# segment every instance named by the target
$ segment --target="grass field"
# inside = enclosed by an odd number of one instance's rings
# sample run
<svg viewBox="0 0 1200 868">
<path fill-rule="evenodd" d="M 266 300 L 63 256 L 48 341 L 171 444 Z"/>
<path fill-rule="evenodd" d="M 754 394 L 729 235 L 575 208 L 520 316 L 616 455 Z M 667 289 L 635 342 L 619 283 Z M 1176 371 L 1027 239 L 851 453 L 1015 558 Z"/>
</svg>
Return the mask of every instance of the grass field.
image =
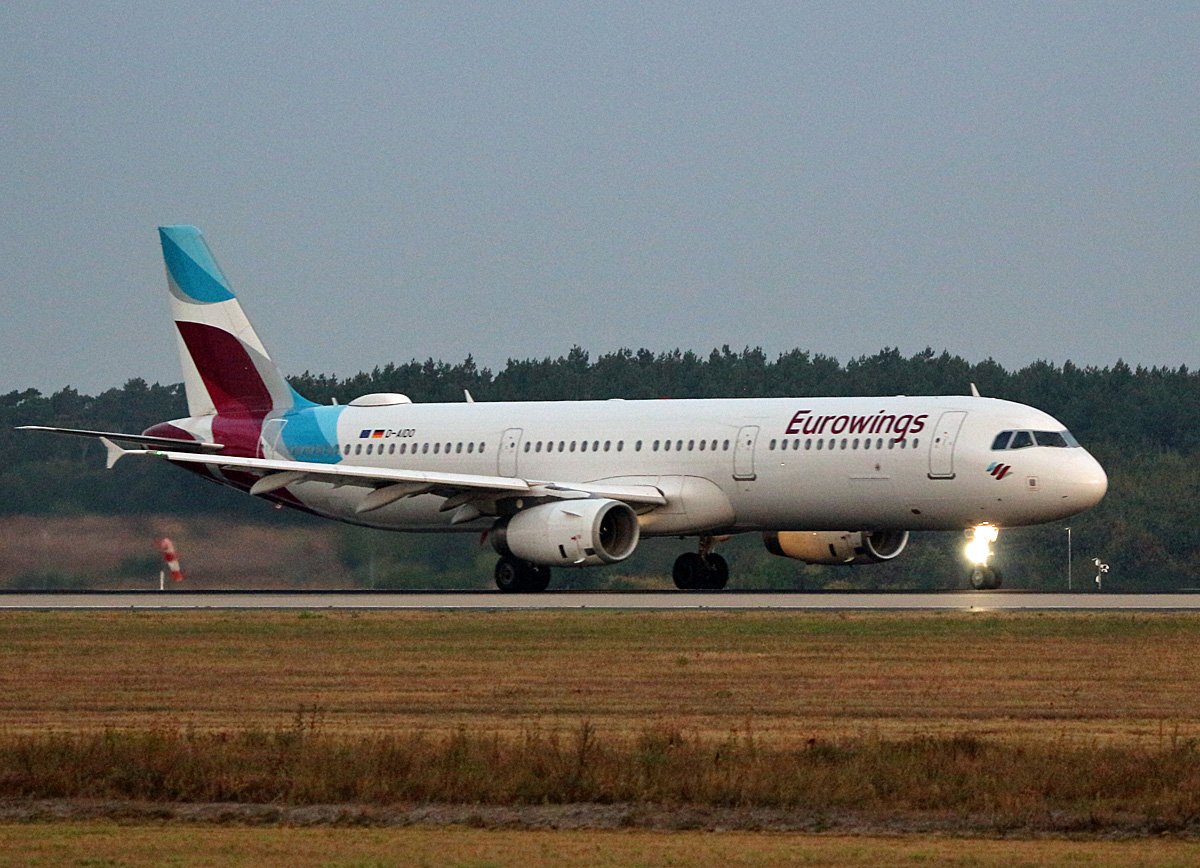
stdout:
<svg viewBox="0 0 1200 868">
<path fill-rule="evenodd" d="M 714 737 L 747 732 L 766 744 L 857 736 L 967 735 L 987 739 L 1154 747 L 1200 736 L 1200 616 L 1136 614 L 898 614 L 519 612 L 282 613 L 209 611 L 133 612 L 9 612 L 0 619 L 0 727 L 5 733 L 86 732 L 108 728 L 224 730 L 289 727 L 300 713 L 319 720 L 325 734 L 469 730 L 519 734 L 532 728 L 574 730 L 585 720 L 602 734 L 640 733 L 649 727 L 666 727 Z"/>
<path fill-rule="evenodd" d="M 1150 868 L 1194 868 L 1200 855 L 1200 846 L 1189 842 L 1150 839 L 1137 841 L 989 840 L 927 836 L 885 838 L 722 832 L 585 832 L 410 828 L 396 829 L 321 829 L 133 826 L 99 823 L 94 824 L 0 825 L 0 866 L 89 866 L 93 868 L 214 868 L 228 866 L 273 866 L 335 868 L 582 868 L 657 868 L 663 866 L 718 868 L 801 865 L 810 868 L 880 868 L 900 865 L 933 868 L 1057 868 Z"/>
<path fill-rule="evenodd" d="M 41 864 L 316 865 L 705 864 L 1200 865 L 1194 843 L 1145 838 L 1159 831 L 1195 836 L 1200 824 L 1200 616 L 1160 614 L 1038 614 L 518 612 L 5 612 L 0 621 L 0 793 L 12 803 L 35 798 L 379 804 L 431 801 L 490 804 L 615 803 L 718 806 L 735 811 L 763 806 L 815 816 L 826 810 L 875 818 L 870 829 L 950 828 L 955 817 L 972 817 L 963 830 L 994 835 L 1082 834 L 1087 841 L 1022 842 L 920 837 L 888 838 L 623 830 L 554 832 L 453 829 L 218 829 L 173 822 L 115 827 L 92 821 L 3 825 L 1 854 L 38 853 Z M 1113 833 L 1144 836 L 1131 844 L 1096 840 Z M 313 840 L 323 841 L 320 860 L 302 858 Z"/>
</svg>

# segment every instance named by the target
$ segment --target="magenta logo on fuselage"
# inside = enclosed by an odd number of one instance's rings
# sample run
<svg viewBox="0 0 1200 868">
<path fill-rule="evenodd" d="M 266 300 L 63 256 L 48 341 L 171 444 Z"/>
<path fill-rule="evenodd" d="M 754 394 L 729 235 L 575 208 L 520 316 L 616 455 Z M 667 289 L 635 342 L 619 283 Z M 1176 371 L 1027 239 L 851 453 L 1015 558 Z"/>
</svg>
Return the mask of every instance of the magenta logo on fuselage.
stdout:
<svg viewBox="0 0 1200 868">
<path fill-rule="evenodd" d="M 997 480 L 1003 479 L 1012 470 L 1011 465 L 1004 464 L 999 462 L 994 462 L 987 468 L 987 472 Z"/>
</svg>

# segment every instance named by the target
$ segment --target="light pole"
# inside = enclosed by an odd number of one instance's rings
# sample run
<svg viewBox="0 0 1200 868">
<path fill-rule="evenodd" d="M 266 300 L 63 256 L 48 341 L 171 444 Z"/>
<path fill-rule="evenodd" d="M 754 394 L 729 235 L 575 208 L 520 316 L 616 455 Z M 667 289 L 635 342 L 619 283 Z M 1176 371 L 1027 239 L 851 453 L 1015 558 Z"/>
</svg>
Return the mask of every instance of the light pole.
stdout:
<svg viewBox="0 0 1200 868">
<path fill-rule="evenodd" d="M 1072 591 L 1072 548 L 1071 529 L 1068 525 L 1066 528 L 1068 540 L 1068 591 Z"/>
</svg>

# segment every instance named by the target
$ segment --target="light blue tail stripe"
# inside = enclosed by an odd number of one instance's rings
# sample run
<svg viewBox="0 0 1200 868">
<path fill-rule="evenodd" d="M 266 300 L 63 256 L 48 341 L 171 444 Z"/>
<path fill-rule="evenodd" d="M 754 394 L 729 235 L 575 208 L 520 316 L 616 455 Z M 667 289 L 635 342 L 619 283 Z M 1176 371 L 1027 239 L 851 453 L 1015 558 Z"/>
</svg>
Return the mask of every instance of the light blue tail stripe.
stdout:
<svg viewBox="0 0 1200 868">
<path fill-rule="evenodd" d="M 234 298 L 219 267 L 216 263 L 203 240 L 200 230 L 192 226 L 166 226 L 159 228 L 165 262 L 175 285 L 189 298 L 200 303 L 215 303 L 229 300 Z"/>
</svg>

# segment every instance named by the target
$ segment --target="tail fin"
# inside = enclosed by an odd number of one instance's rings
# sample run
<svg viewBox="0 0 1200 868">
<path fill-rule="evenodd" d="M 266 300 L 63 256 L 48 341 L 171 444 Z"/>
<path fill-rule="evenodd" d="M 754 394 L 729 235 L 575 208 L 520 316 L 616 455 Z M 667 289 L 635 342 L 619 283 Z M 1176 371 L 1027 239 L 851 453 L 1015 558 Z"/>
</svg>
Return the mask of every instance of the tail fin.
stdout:
<svg viewBox="0 0 1200 868">
<path fill-rule="evenodd" d="M 159 228 L 190 416 L 243 413 L 260 417 L 270 411 L 289 409 L 305 401 L 291 388 L 271 359 L 242 310 L 198 228 L 191 226 L 167 226 Z"/>
</svg>

